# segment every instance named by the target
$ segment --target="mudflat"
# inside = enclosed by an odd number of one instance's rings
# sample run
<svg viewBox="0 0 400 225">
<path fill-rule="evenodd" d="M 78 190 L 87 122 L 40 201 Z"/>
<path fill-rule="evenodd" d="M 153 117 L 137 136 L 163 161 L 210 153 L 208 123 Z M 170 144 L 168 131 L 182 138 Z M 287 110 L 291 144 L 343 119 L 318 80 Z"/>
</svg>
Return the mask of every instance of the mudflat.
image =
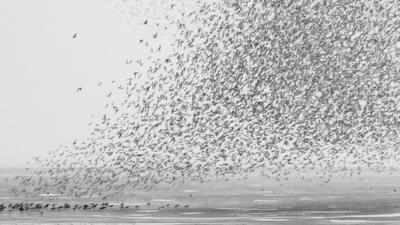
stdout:
<svg viewBox="0 0 400 225">
<path fill-rule="evenodd" d="M 8 207 L 0 212 L 0 224 L 291 224 L 393 224 L 400 223 L 400 180 L 398 175 L 376 174 L 367 174 L 354 177 L 337 177 L 326 183 L 317 180 L 313 181 L 303 181 L 295 177 L 283 182 L 277 182 L 255 176 L 239 180 L 217 181 L 201 184 L 189 184 L 181 186 L 162 186 L 150 191 L 134 191 L 130 193 L 105 199 L 100 196 L 82 196 L 78 198 L 54 194 L 44 194 L 27 197 L 14 195 L 10 190 L 19 184 L 12 179 L 16 174 L 24 173 L 22 169 L 0 169 L 0 203 Z M 9 204 L 40 204 L 44 205 L 49 204 L 47 208 L 22 210 L 8 208 Z M 66 203 L 69 207 L 64 207 Z"/>
</svg>

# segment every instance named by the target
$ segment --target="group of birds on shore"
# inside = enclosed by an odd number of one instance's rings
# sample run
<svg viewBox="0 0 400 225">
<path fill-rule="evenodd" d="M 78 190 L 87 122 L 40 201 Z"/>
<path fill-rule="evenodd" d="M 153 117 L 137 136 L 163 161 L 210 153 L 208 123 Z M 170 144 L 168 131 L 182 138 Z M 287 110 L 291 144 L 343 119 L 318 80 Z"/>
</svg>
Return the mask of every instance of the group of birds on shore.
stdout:
<svg viewBox="0 0 400 225">
<path fill-rule="evenodd" d="M 80 209 L 84 210 L 97 209 L 102 210 L 108 208 L 108 207 L 113 209 L 114 205 L 108 203 L 96 204 L 98 203 L 82 204 L 76 204 L 66 203 L 59 205 L 55 203 L 37 203 L 32 202 L 28 203 L 9 203 L 8 205 L 1 203 L 0 204 L 0 212 L 3 211 L 20 211 L 41 210 L 47 209 L 50 210 L 73 209 L 74 210 Z M 122 209 L 125 208 L 123 204 L 124 203 L 121 203 L 121 207 L 118 208 Z"/>
<path fill-rule="evenodd" d="M 137 72 L 116 87 L 103 115 L 92 123 L 91 137 L 86 140 L 75 141 L 70 145 L 63 145 L 50 153 L 48 158 L 35 160 L 40 168 L 31 175 L 19 177 L 24 186 L 23 193 L 42 193 L 48 191 L 73 195 L 83 189 L 89 193 L 119 193 L 137 188 L 150 189 L 160 184 L 181 184 L 187 182 L 203 182 L 216 177 L 235 178 L 260 170 L 262 175 L 279 181 L 294 173 L 312 172 L 327 181 L 336 173 L 349 174 L 360 173 L 364 167 L 377 172 L 396 170 L 394 162 L 399 162 L 400 96 L 400 63 L 397 58 L 400 51 L 395 43 L 399 37 L 399 6 L 386 2 L 379 3 L 368 0 L 354 2 L 304 1 L 263 1 L 259 0 L 229 1 L 199 1 L 187 11 L 183 11 L 185 2 L 169 0 L 159 4 L 172 4 L 162 21 L 147 19 L 141 24 L 151 27 L 150 41 L 140 41 L 152 49 L 162 49 L 156 41 L 162 37 L 163 26 L 175 31 L 172 54 L 151 57 L 136 63 L 145 72 Z M 111 98 L 117 92 L 122 98 Z"/>
<path fill-rule="evenodd" d="M 55 203 L 49 203 L 31 202 L 29 203 L 11 203 L 7 204 L 3 203 L 0 203 L 0 212 L 21 211 L 19 212 L 30 211 L 40 211 L 43 216 L 43 210 L 48 210 L 55 211 L 66 210 L 70 209 L 74 211 L 77 210 L 96 210 L 117 209 L 121 210 L 128 209 L 133 209 L 137 210 L 142 209 L 149 209 L 151 205 L 150 201 L 144 205 L 137 205 L 129 206 L 124 203 L 116 204 L 112 204 L 107 202 L 99 203 L 93 203 L 95 202 L 89 203 L 63 203 L 59 204 Z M 189 204 L 184 204 L 182 205 L 178 203 L 174 204 L 168 203 L 164 205 L 159 205 L 157 209 L 160 211 L 165 211 L 165 210 L 182 208 L 186 209 L 190 207 Z"/>
</svg>

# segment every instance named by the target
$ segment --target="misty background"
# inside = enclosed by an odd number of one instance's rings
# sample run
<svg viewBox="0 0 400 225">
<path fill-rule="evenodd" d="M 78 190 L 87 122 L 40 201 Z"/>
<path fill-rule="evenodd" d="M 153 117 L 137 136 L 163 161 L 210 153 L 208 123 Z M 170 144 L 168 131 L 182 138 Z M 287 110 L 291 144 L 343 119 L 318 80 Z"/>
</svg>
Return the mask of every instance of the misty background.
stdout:
<svg viewBox="0 0 400 225">
<path fill-rule="evenodd" d="M 84 138 L 89 136 L 89 130 L 88 123 L 93 115 L 101 114 L 106 101 L 107 87 L 114 80 L 126 79 L 135 68 L 135 64 L 125 64 L 125 60 L 139 58 L 149 54 L 144 47 L 139 46 L 138 39 L 144 31 L 142 25 L 133 23 L 129 20 L 129 15 L 116 3 L 108 1 L 81 0 L 61 1 L 45 0 L 31 1 L 27 0 L 19 1 L 6 0 L 0 2 L 0 25 L 1 29 L 0 42 L 0 149 L 0 167 L 22 167 L 34 156 L 44 156 L 51 150 L 62 144 L 69 144 L 76 138 Z M 103 85 L 97 88 L 97 84 L 103 80 Z M 77 39 L 71 38 L 77 32 Z M 76 92 L 79 87 L 82 91 Z"/>
</svg>

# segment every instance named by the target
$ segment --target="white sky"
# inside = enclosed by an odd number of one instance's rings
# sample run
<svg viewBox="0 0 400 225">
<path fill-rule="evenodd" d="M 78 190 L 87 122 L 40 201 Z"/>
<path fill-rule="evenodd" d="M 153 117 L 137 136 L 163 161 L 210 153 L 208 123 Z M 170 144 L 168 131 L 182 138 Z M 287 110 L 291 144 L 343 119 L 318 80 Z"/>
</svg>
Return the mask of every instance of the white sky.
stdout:
<svg viewBox="0 0 400 225">
<path fill-rule="evenodd" d="M 0 167 L 21 167 L 35 155 L 43 156 L 50 150 L 55 148 L 59 145 L 71 143 L 74 138 L 87 137 L 89 132 L 87 124 L 90 119 L 91 114 L 100 114 L 103 108 L 106 90 L 95 87 L 99 81 L 110 82 L 114 80 L 121 80 L 128 77 L 133 65 L 126 65 L 125 60 L 129 58 L 135 58 L 146 53 L 137 45 L 141 34 L 140 25 L 130 24 L 127 14 L 121 13 L 121 9 L 104 0 L 70 0 L 66 1 L 48 0 L 1 0 L 0 5 L 0 159 Z M 75 32 L 79 33 L 77 39 L 71 38 Z M 83 92 L 76 92 L 77 87 L 83 87 Z"/>
</svg>

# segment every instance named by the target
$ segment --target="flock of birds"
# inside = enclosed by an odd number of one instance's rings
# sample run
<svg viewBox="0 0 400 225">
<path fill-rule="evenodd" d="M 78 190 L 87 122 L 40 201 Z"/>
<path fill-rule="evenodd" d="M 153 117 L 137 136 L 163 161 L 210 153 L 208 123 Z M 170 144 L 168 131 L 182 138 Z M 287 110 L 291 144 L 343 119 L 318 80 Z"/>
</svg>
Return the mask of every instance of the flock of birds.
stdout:
<svg viewBox="0 0 400 225">
<path fill-rule="evenodd" d="M 85 203 L 81 204 L 77 203 L 63 203 L 59 204 L 55 203 L 49 203 L 32 202 L 28 203 L 10 203 L 8 204 L 0 203 L 0 212 L 6 212 L 17 211 L 21 212 L 30 211 L 40 211 L 42 216 L 45 210 L 55 211 L 66 210 L 101 210 L 99 211 L 110 209 L 115 209 L 124 210 L 132 208 L 136 210 L 145 209 L 149 209 L 151 206 L 151 202 L 149 202 L 144 205 L 138 205 L 130 206 L 123 203 L 117 204 L 112 204 L 107 202 L 99 203 Z M 168 204 L 158 206 L 158 210 L 161 211 L 172 210 L 180 208 L 186 209 L 190 207 L 189 204 L 184 204 L 182 205 L 178 203 L 174 204 L 170 203 L 166 203 Z"/>
<path fill-rule="evenodd" d="M 53 151 L 44 159 L 34 158 L 40 167 L 31 175 L 18 177 L 24 186 L 20 193 L 35 193 L 54 192 L 75 195 L 83 189 L 85 193 L 119 193 L 137 188 L 150 189 L 160 184 L 180 184 L 186 182 L 202 182 L 215 178 L 236 178 L 255 171 L 278 181 L 297 173 L 312 172 L 327 181 L 336 173 L 346 175 L 360 172 L 366 167 L 377 172 L 398 170 L 393 165 L 399 161 L 400 85 L 400 51 L 398 41 L 400 37 L 400 7 L 394 3 L 368 0 L 358 1 L 277 1 L 250 0 L 236 1 L 199 1 L 186 8 L 185 1 L 161 1 L 167 10 L 157 15 L 162 19 L 148 18 L 139 23 L 151 30 L 138 42 L 154 53 L 151 57 L 135 60 L 127 59 L 127 64 L 135 64 L 143 70 L 133 72 L 131 77 L 121 83 L 115 82 L 115 88 L 107 95 L 110 100 L 103 115 L 91 122 L 92 132 L 88 140 L 76 140 L 70 145 L 63 145 Z M 159 41 L 168 30 L 175 34 L 173 44 L 162 47 Z M 165 48 L 172 49 L 172 53 L 160 54 Z"/>
</svg>

